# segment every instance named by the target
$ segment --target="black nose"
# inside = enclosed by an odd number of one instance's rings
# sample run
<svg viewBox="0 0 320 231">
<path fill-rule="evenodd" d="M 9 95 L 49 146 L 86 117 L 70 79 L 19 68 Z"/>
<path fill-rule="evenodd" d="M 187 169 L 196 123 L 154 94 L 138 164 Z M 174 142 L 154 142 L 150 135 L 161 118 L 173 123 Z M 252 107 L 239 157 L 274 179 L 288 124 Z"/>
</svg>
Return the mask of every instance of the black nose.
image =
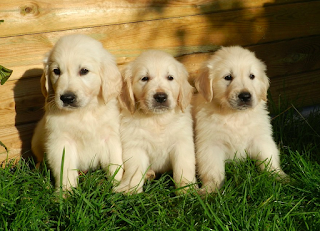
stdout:
<svg viewBox="0 0 320 231">
<path fill-rule="evenodd" d="M 153 98 L 157 101 L 156 102 L 160 103 L 164 103 L 167 99 L 167 94 L 162 92 L 161 92 L 154 94 Z"/>
<path fill-rule="evenodd" d="M 60 99 L 64 104 L 69 105 L 70 105 L 74 103 L 76 99 L 76 95 L 73 93 L 67 93 L 62 95 L 61 94 Z"/>
<path fill-rule="evenodd" d="M 251 94 L 248 92 L 241 92 L 238 96 L 239 99 L 244 102 L 249 102 L 251 99 Z"/>
</svg>

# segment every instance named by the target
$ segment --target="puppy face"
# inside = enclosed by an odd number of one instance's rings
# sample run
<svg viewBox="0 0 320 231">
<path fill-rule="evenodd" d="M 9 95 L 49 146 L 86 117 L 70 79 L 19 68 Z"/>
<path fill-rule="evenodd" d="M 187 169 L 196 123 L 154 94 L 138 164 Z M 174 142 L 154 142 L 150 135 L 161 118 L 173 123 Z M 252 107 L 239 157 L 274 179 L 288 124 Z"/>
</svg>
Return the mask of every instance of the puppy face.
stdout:
<svg viewBox="0 0 320 231">
<path fill-rule="evenodd" d="M 182 111 L 190 104 L 192 93 L 192 88 L 188 81 L 188 73 L 182 64 L 177 61 L 170 55 L 161 51 L 151 50 L 141 54 L 137 59 L 129 64 L 124 71 L 124 87 L 119 101 L 133 113 L 137 107 L 146 113 L 153 113 L 157 114 L 172 110 L 179 106 Z"/>
<path fill-rule="evenodd" d="M 112 56 L 103 48 L 101 43 L 87 36 L 81 35 L 69 35 L 61 38 L 56 44 L 45 61 L 45 70 L 41 80 L 42 84 L 42 92 L 46 97 L 49 104 L 54 105 L 58 108 L 64 110 L 73 110 L 79 108 L 85 107 L 93 101 L 98 101 L 100 97 L 102 100 L 106 101 L 117 96 L 121 89 L 121 75 Z"/>
<path fill-rule="evenodd" d="M 269 86 L 269 80 L 265 73 L 266 67 L 263 62 L 256 58 L 253 52 L 237 46 L 238 47 L 225 47 L 217 51 L 206 64 L 203 68 L 200 76 L 196 79 L 195 84 L 197 89 L 205 98 L 209 102 L 213 100 L 222 107 L 226 107 L 237 110 L 243 110 L 255 107 L 261 100 L 266 100 L 267 96 L 267 90 Z"/>
</svg>

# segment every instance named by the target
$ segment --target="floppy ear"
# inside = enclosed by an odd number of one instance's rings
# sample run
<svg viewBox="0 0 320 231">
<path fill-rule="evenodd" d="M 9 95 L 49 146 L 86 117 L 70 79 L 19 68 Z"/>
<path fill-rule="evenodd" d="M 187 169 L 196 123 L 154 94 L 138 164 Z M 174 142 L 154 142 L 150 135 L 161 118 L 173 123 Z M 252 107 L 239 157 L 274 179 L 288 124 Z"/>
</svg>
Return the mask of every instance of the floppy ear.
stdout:
<svg viewBox="0 0 320 231">
<path fill-rule="evenodd" d="M 178 104 L 182 111 L 183 112 L 187 107 L 190 103 L 192 98 L 193 92 L 193 87 L 189 84 L 188 79 L 188 73 L 183 64 L 179 63 L 179 79 L 181 79 L 180 88 L 178 98 Z"/>
<path fill-rule="evenodd" d="M 43 61 L 44 66 L 44 70 L 40 80 L 41 90 L 41 91 L 45 98 L 49 97 L 48 96 L 52 91 L 52 87 L 49 76 L 49 66 L 48 62 L 50 53 L 47 53 Z"/>
<path fill-rule="evenodd" d="M 210 72 L 210 70 L 208 66 L 204 66 L 200 71 L 200 75 L 195 79 L 195 86 L 198 92 L 205 98 L 207 102 L 211 102 L 211 101 L 213 97 L 213 91 L 212 80 L 213 79 L 209 78 Z"/>
<path fill-rule="evenodd" d="M 116 98 L 120 93 L 122 86 L 122 81 L 121 74 L 118 68 L 116 63 L 111 54 L 104 50 L 105 54 L 103 57 L 103 60 L 101 64 L 101 71 L 102 91 L 102 95 L 105 102 L 107 102 L 111 99 Z"/>
<path fill-rule="evenodd" d="M 130 64 L 126 67 L 123 72 L 123 79 L 124 77 L 123 83 L 122 90 L 119 97 L 119 101 L 121 106 L 128 109 L 132 114 L 134 113 L 135 109 L 135 101 L 133 92 L 132 87 L 132 72 Z"/>
<path fill-rule="evenodd" d="M 269 88 L 270 84 L 269 79 L 266 74 L 264 71 L 261 79 L 262 84 L 260 96 L 262 100 L 267 101 L 267 92 Z"/>
<path fill-rule="evenodd" d="M 267 101 L 267 92 L 269 88 L 270 84 L 269 78 L 267 77 L 266 72 L 266 66 L 264 62 L 258 59 L 260 66 L 261 76 L 260 80 L 262 84 L 261 85 L 260 98 L 265 101 Z"/>
</svg>

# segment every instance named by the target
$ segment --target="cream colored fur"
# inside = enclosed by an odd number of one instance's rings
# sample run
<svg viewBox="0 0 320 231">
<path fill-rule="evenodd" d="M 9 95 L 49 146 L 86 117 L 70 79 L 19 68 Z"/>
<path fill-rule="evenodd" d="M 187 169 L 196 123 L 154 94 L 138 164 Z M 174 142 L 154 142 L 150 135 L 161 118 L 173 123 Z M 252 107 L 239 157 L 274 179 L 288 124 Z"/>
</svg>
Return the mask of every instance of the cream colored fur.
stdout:
<svg viewBox="0 0 320 231">
<path fill-rule="evenodd" d="M 222 186 L 225 178 L 225 161 L 236 158 L 244 158 L 248 157 L 258 160 L 262 169 L 270 162 L 269 170 L 278 172 L 280 177 L 284 177 L 285 173 L 281 170 L 280 163 L 279 152 L 277 146 L 272 137 L 272 129 L 266 108 L 267 90 L 269 86 L 269 80 L 265 73 L 266 67 L 260 60 L 255 57 L 254 53 L 240 47 L 237 46 L 233 47 L 224 47 L 217 51 L 204 65 L 199 76 L 195 80 L 195 84 L 199 94 L 194 97 L 193 102 L 193 114 L 195 122 L 195 140 L 197 169 L 201 179 L 203 186 L 202 192 L 214 192 Z M 250 94 L 250 99 L 243 97 L 243 94 Z"/>
<path fill-rule="evenodd" d="M 143 53 L 134 61 L 127 65 L 123 73 L 124 83 L 123 90 L 120 97 L 120 101 L 123 106 L 121 120 L 121 138 L 123 146 L 123 158 L 125 170 L 124 175 L 119 186 L 116 187 L 115 191 L 128 193 L 142 192 L 145 178 L 150 176 L 154 172 L 162 173 L 168 171 L 173 171 L 173 178 L 177 187 L 183 187 L 189 184 L 195 183 L 195 160 L 190 102 L 192 97 L 193 89 L 188 82 L 188 73 L 182 64 L 177 61 L 170 55 L 162 51 L 151 50 Z M 157 103 L 156 98 L 158 93 L 167 95 L 166 101 L 162 103 Z"/>
<path fill-rule="evenodd" d="M 119 110 L 117 97 L 120 92 L 122 84 L 121 76 L 112 55 L 105 50 L 101 43 L 87 36 L 81 35 L 70 35 L 61 38 L 47 56 L 44 62 L 44 73 L 41 79 L 42 91 L 46 99 L 45 114 L 36 127 L 32 141 L 32 149 L 38 160 L 42 161 L 44 152 L 55 179 L 56 189 L 60 187 L 60 172 L 63 149 L 65 149 L 64 167 L 62 184 L 64 189 L 68 190 L 77 186 L 78 170 L 86 170 L 100 166 L 106 170 L 116 181 L 120 181 L 123 173 L 122 167 L 122 150 L 119 131 Z M 69 104 L 62 100 L 62 96 L 75 95 L 74 102 Z"/>
</svg>

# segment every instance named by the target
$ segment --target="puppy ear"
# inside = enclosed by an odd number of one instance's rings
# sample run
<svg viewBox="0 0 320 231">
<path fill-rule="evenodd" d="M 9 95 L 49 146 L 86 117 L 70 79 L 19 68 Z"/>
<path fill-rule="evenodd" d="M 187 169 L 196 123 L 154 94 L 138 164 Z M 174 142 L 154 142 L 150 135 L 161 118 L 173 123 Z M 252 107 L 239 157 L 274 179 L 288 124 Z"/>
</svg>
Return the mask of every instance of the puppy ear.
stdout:
<svg viewBox="0 0 320 231">
<path fill-rule="evenodd" d="M 261 77 L 260 80 L 262 84 L 261 85 L 260 98 L 265 101 L 267 101 L 267 92 L 269 88 L 270 84 L 269 78 L 267 77 L 266 72 L 266 68 L 267 70 L 265 63 L 259 59 L 258 59 L 260 66 L 261 73 Z"/>
<path fill-rule="evenodd" d="M 130 64 L 124 69 L 123 74 L 123 79 L 124 77 L 123 83 L 122 90 L 119 97 L 120 106 L 126 108 L 133 114 L 135 110 L 135 101 L 133 92 L 132 87 L 132 72 Z"/>
<path fill-rule="evenodd" d="M 45 98 L 47 98 L 51 91 L 52 91 L 52 87 L 49 76 L 49 66 L 48 62 L 50 54 L 50 52 L 46 54 L 44 59 L 43 62 L 44 66 L 44 70 L 40 80 L 41 90 L 41 91 Z"/>
<path fill-rule="evenodd" d="M 120 93 L 122 86 L 122 81 L 121 74 L 113 57 L 109 52 L 105 51 L 104 50 L 105 53 L 103 57 L 103 60 L 101 64 L 101 71 L 102 91 L 102 95 L 105 102 L 107 102 L 111 99 L 118 97 Z"/>
<path fill-rule="evenodd" d="M 213 79 L 209 78 L 210 74 L 210 70 L 208 66 L 204 66 L 200 71 L 200 75 L 195 79 L 195 86 L 198 92 L 205 98 L 207 102 L 211 102 L 211 101 L 213 97 L 213 91 L 212 80 Z"/>
<path fill-rule="evenodd" d="M 183 65 L 184 64 L 179 63 L 179 79 L 181 79 L 180 88 L 178 98 L 178 104 L 182 111 L 183 113 L 186 108 L 187 108 L 191 101 L 193 93 L 193 87 L 189 84 L 188 80 L 188 76 L 189 76 L 187 71 Z"/>
<path fill-rule="evenodd" d="M 262 83 L 262 84 L 260 96 L 262 100 L 267 101 L 267 92 L 269 88 L 270 84 L 269 78 L 267 76 L 265 72 L 264 71 L 261 79 Z"/>
</svg>

